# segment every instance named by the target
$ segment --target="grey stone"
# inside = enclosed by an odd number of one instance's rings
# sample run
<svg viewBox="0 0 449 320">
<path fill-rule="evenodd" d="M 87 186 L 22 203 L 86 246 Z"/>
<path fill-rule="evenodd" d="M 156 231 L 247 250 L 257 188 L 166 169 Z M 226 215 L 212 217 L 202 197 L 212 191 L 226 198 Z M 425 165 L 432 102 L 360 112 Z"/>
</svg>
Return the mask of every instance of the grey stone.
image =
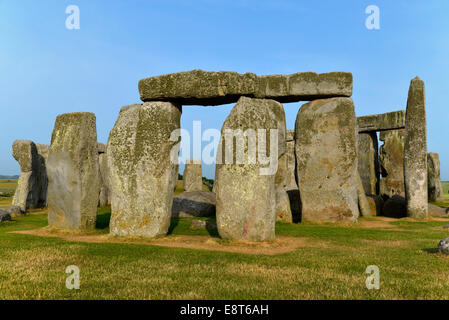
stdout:
<svg viewBox="0 0 449 320">
<path fill-rule="evenodd" d="M 382 214 L 387 217 L 394 218 L 403 218 L 407 216 L 407 214 L 406 199 L 403 197 L 398 195 L 394 195 L 386 201 L 383 207 Z"/>
<path fill-rule="evenodd" d="M 357 182 L 358 177 L 357 164 L 357 154 L 356 121 L 353 101 L 349 98 L 332 98 L 334 99 L 317 100 L 307 103 L 300 108 L 296 121 L 296 143 L 295 148 L 297 163 L 297 174 L 302 206 L 302 221 L 356 221 L 359 216 Z"/>
<path fill-rule="evenodd" d="M 379 159 L 382 175 L 380 182 L 380 195 L 386 198 L 392 197 L 394 195 L 398 195 L 405 197 L 404 166 L 404 132 L 403 128 L 398 130 L 384 131 L 380 133 L 380 140 L 385 143 L 380 148 L 380 154 Z"/>
<path fill-rule="evenodd" d="M 122 108 L 114 127 L 110 134 L 107 149 L 111 197 L 111 209 L 110 234 L 120 236 L 140 236 L 149 238 L 166 235 L 169 228 L 172 213 L 173 191 L 177 183 L 179 140 L 171 141 L 172 132 L 180 128 L 181 107 L 168 102 L 148 102 L 142 105 L 133 105 Z"/>
<path fill-rule="evenodd" d="M 103 154 L 106 153 L 107 147 L 107 145 L 102 143 L 99 143 L 97 144 L 98 148 L 98 152 L 99 154 Z"/>
<path fill-rule="evenodd" d="M 449 216 L 449 208 L 442 208 L 438 206 L 434 205 L 433 205 L 429 203 L 428 206 L 429 217 L 445 217 Z"/>
<path fill-rule="evenodd" d="M 215 193 L 208 191 L 193 191 L 191 192 L 185 192 L 173 198 L 173 202 L 172 215 L 174 218 L 181 217 L 210 217 L 215 216 L 216 210 L 216 197 Z"/>
<path fill-rule="evenodd" d="M 171 101 L 186 105 L 215 105 L 233 103 L 239 100 L 241 96 L 269 99 L 273 99 L 282 102 L 308 101 L 313 99 L 340 96 L 348 97 L 352 95 L 352 86 L 353 78 L 351 73 L 337 72 L 318 74 L 311 72 L 296 73 L 291 75 L 272 75 L 259 77 L 252 73 L 239 74 L 235 72 L 210 72 L 199 70 L 168 74 L 142 79 L 139 83 L 139 90 L 142 101 Z"/>
<path fill-rule="evenodd" d="M 279 128 L 280 119 L 285 118 L 284 110 L 281 104 L 273 100 L 257 99 L 242 97 L 234 107 L 224 123 L 217 157 L 216 178 L 218 182 L 216 186 L 217 204 L 217 223 L 220 236 L 226 239 L 257 241 L 273 240 L 275 236 L 276 204 L 275 173 L 268 169 L 268 165 L 263 164 L 260 157 L 255 161 L 249 161 L 248 150 L 253 150 L 255 155 L 256 148 L 234 148 L 234 138 L 231 145 L 226 133 L 230 130 L 242 130 L 238 140 L 247 141 L 254 147 L 256 140 L 243 137 L 245 132 L 249 134 L 252 129 L 255 136 L 258 130 L 265 129 L 271 135 L 271 129 L 277 129 L 280 135 L 283 128 Z M 272 144 L 269 138 L 264 145 L 262 140 L 257 141 L 260 151 L 272 159 L 269 163 L 277 162 L 278 156 L 285 152 L 280 144 Z M 237 163 L 237 154 L 241 150 L 244 161 Z M 226 153 L 234 158 L 230 163 L 225 161 Z"/>
<path fill-rule="evenodd" d="M 217 227 L 216 223 L 209 221 L 193 219 L 191 222 L 190 227 L 190 229 L 195 230 L 200 230 L 204 229 L 209 231 L 211 230 L 215 230 Z"/>
<path fill-rule="evenodd" d="M 443 254 L 449 255 L 449 238 L 447 238 L 442 240 L 441 240 L 438 245 L 438 251 Z"/>
<path fill-rule="evenodd" d="M 7 212 L 0 210 L 0 222 L 9 221 L 11 221 L 11 215 Z"/>
<path fill-rule="evenodd" d="M 379 178 L 378 146 L 377 137 L 376 133 L 371 132 L 367 133 L 360 133 L 357 135 L 358 147 L 358 171 L 361 178 L 365 193 L 372 194 L 378 194 L 380 176 Z"/>
<path fill-rule="evenodd" d="M 424 82 L 417 77 L 411 81 L 408 97 L 406 115 L 406 125 L 404 149 L 404 167 L 405 189 L 407 204 L 407 216 L 414 218 L 426 218 L 428 215 L 427 157 L 427 137 Z"/>
<path fill-rule="evenodd" d="M 374 215 L 378 216 L 380 216 L 383 214 L 382 209 L 383 211 L 384 202 L 383 198 L 381 196 L 377 195 L 368 194 L 366 195 L 368 202 L 369 207 L 370 205 L 370 211 L 377 213 Z"/>
<path fill-rule="evenodd" d="M 286 190 L 297 190 L 298 188 L 296 181 L 295 174 L 296 167 L 295 150 L 294 130 L 288 130 L 287 133 L 286 143 L 287 157 L 287 173 Z"/>
<path fill-rule="evenodd" d="M 381 131 L 388 130 L 405 129 L 405 110 L 398 111 L 380 114 L 358 117 L 357 120 L 358 132 L 364 132 Z"/>
<path fill-rule="evenodd" d="M 278 221 L 288 223 L 293 223 L 293 218 L 292 211 L 291 209 L 289 196 L 286 190 L 282 188 L 278 188 L 277 190 L 276 188 L 276 221 Z"/>
<path fill-rule="evenodd" d="M 202 176 L 202 168 L 200 159 L 188 159 L 185 165 L 185 169 L 183 175 L 183 180 L 184 190 L 188 192 L 191 191 L 201 191 L 203 187 Z"/>
<path fill-rule="evenodd" d="M 361 216 L 366 217 L 372 217 L 377 215 L 377 210 L 376 206 L 372 206 L 366 195 L 362 181 L 362 180 L 359 175 L 357 180 L 358 182 L 357 186 L 358 198 L 358 202 L 360 213 Z"/>
<path fill-rule="evenodd" d="M 440 174 L 440 162 L 438 153 L 430 153 L 427 155 L 428 175 L 428 197 L 429 201 L 435 202 L 439 200 L 443 197 L 443 189 Z"/>
<path fill-rule="evenodd" d="M 19 163 L 21 170 L 17 188 L 13 200 L 13 205 L 19 206 L 24 213 L 27 209 L 42 208 L 46 206 L 47 190 L 47 178 L 45 158 L 39 153 L 36 145 L 32 141 L 22 140 L 17 140 L 13 143 L 12 150 L 12 155 Z"/>
<path fill-rule="evenodd" d="M 8 206 L 0 207 L 0 210 L 9 213 L 12 217 L 19 216 L 20 216 L 25 213 L 19 206 L 17 206 L 11 205 L 13 206 Z"/>
<path fill-rule="evenodd" d="M 109 179 L 108 163 L 106 151 L 104 153 L 100 153 L 99 156 L 99 167 L 100 185 L 99 206 L 103 207 L 111 204 L 110 188 Z"/>
<path fill-rule="evenodd" d="M 94 229 L 96 224 L 98 199 L 100 186 L 97 143 L 96 118 L 93 113 L 80 112 L 59 115 L 56 120 L 47 162 L 47 171 L 49 180 L 48 189 L 48 202 L 49 212 L 48 217 L 49 225 L 62 228 L 75 229 Z"/>
</svg>

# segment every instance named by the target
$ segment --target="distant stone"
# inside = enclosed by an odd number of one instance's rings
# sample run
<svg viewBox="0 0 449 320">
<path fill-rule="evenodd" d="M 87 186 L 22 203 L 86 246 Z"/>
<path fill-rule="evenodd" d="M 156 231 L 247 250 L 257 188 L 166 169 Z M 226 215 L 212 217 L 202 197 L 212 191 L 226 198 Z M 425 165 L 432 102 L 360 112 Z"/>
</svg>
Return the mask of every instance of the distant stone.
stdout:
<svg viewBox="0 0 449 320">
<path fill-rule="evenodd" d="M 341 96 L 348 97 L 352 95 L 352 73 L 334 72 L 322 74 L 318 74 L 311 72 L 296 73 L 291 75 L 272 75 L 259 77 L 252 73 L 239 74 L 235 72 L 210 72 L 199 70 L 168 74 L 142 79 L 139 83 L 139 90 L 142 101 L 171 101 L 186 105 L 215 105 L 233 103 L 243 96 L 267 99 L 272 99 L 283 102 L 308 101 L 314 99 Z"/>
<path fill-rule="evenodd" d="M 286 190 L 297 190 L 298 188 L 296 181 L 295 174 L 296 165 L 295 152 L 295 145 L 294 130 L 288 130 L 286 136 L 286 141 L 287 163 L 287 173 Z"/>
<path fill-rule="evenodd" d="M 380 133 L 380 140 L 385 143 L 380 148 L 380 152 L 379 159 L 382 175 L 380 182 L 380 195 L 388 198 L 394 195 L 398 195 L 405 197 L 404 166 L 404 136 L 405 130 L 404 129 L 384 131 Z"/>
<path fill-rule="evenodd" d="M 25 213 L 19 206 L 15 206 L 14 205 L 10 206 L 0 207 L 0 210 L 9 213 L 12 217 L 19 216 L 20 216 Z"/>
<path fill-rule="evenodd" d="M 208 230 L 213 230 L 217 228 L 217 227 L 216 223 L 209 221 L 192 219 L 190 226 L 190 229 L 195 230 L 203 230 L 201 229 Z"/>
<path fill-rule="evenodd" d="M 334 99 L 317 100 L 307 103 L 300 108 L 296 121 L 296 143 L 295 148 L 297 163 L 297 174 L 302 206 L 302 221 L 356 221 L 359 216 L 357 182 L 358 175 L 357 164 L 356 120 L 353 101 L 349 98 L 332 98 Z"/>
<path fill-rule="evenodd" d="M 428 198 L 430 202 L 435 202 L 439 200 L 443 197 L 443 189 L 441 181 L 440 172 L 440 162 L 438 153 L 430 153 L 427 155 L 428 175 Z"/>
<path fill-rule="evenodd" d="M 293 223 L 293 218 L 292 213 L 289 196 L 286 190 L 280 188 L 276 190 L 276 221 L 278 221 L 288 223 Z"/>
<path fill-rule="evenodd" d="M 384 204 L 384 201 L 382 197 L 378 195 L 367 194 L 366 196 L 368 201 L 368 205 L 370 206 L 370 211 L 377 213 L 374 215 L 378 216 L 381 216 Z"/>
<path fill-rule="evenodd" d="M 361 178 L 359 176 L 358 178 L 358 183 L 357 187 L 358 197 L 358 202 L 360 213 L 361 216 L 366 217 L 373 217 L 377 215 L 377 210 L 376 206 L 372 206 L 366 195 Z"/>
<path fill-rule="evenodd" d="M 46 206 L 47 190 L 47 178 L 45 158 L 41 154 L 40 155 L 36 146 L 32 141 L 22 140 L 17 140 L 13 143 L 12 152 L 13 157 L 18 161 L 21 171 L 16 191 L 13 200 L 13 205 L 20 207 L 24 213 L 27 209 L 42 208 Z"/>
<path fill-rule="evenodd" d="M 174 218 L 183 217 L 210 217 L 215 216 L 216 210 L 216 197 L 215 193 L 208 191 L 193 191 L 191 192 L 185 192 L 173 198 L 173 202 L 172 215 Z"/>
<path fill-rule="evenodd" d="M 11 221 L 11 215 L 9 213 L 2 210 L 0 210 L 0 222 L 9 221 Z"/>
<path fill-rule="evenodd" d="M 177 183 L 178 165 L 177 166 L 179 139 L 171 141 L 172 133 L 180 128 L 181 107 L 168 102 L 148 102 L 142 105 L 133 105 L 122 108 L 114 127 L 110 134 L 107 149 L 109 172 L 109 182 L 112 194 L 111 203 L 111 209 L 110 234 L 118 236 L 140 236 L 149 238 L 166 235 L 169 228 L 172 214 L 173 192 Z"/>
<path fill-rule="evenodd" d="M 407 216 L 414 218 L 426 218 L 428 215 L 428 194 L 427 171 L 427 136 L 424 82 L 417 77 L 411 81 L 408 97 L 406 115 L 406 125 L 404 151 L 404 164 L 405 190 L 407 202 Z"/>
<path fill-rule="evenodd" d="M 110 205 L 111 201 L 111 195 L 109 181 L 109 171 L 108 167 L 106 149 L 103 149 L 106 151 L 103 153 L 99 153 L 99 167 L 100 173 L 99 171 L 100 181 L 100 186 L 99 205 L 102 207 Z"/>
<path fill-rule="evenodd" d="M 260 241 L 275 240 L 276 205 L 275 178 L 278 156 L 283 153 L 281 144 L 270 144 L 271 138 L 271 129 L 278 129 L 278 135 L 282 131 L 279 127 L 279 119 L 285 116 L 284 110 L 281 104 L 272 100 L 241 97 L 223 124 L 221 138 L 217 155 L 216 178 L 218 182 L 216 186 L 217 202 L 217 223 L 220 236 L 225 239 Z M 269 164 L 263 164 L 259 156 L 257 161 L 250 161 L 248 154 L 250 149 L 255 156 L 256 148 L 234 148 L 234 137 L 228 134 L 238 132 L 239 141 L 248 141 L 250 145 L 255 146 L 257 130 L 265 129 L 270 138 L 265 141 L 258 139 L 257 144 L 260 152 L 270 158 Z M 235 160 L 229 162 L 225 161 L 226 155 Z M 237 161 L 237 153 L 243 156 Z M 245 138 L 244 132 L 251 135 Z M 261 148 L 264 144 L 265 148 Z"/>
<path fill-rule="evenodd" d="M 203 187 L 202 176 L 202 168 L 200 159 L 188 159 L 185 165 L 185 169 L 183 175 L 183 180 L 184 190 L 188 192 L 193 191 L 201 191 Z"/>
<path fill-rule="evenodd" d="M 358 171 L 361 178 L 365 193 L 372 194 L 377 194 L 379 186 L 378 186 L 380 177 L 379 174 L 378 149 L 377 134 L 372 132 L 367 133 L 359 133 L 357 136 L 358 145 L 357 143 L 358 151 Z"/>
<path fill-rule="evenodd" d="M 96 116 L 92 113 L 80 112 L 59 115 L 56 120 L 47 163 L 47 171 L 49 180 L 48 191 L 48 202 L 49 212 L 48 217 L 49 225 L 62 228 L 75 229 L 94 229 L 96 224 L 98 200 L 100 187 L 96 124 Z"/>
<path fill-rule="evenodd" d="M 107 147 L 108 146 L 102 143 L 98 143 L 98 152 L 99 154 L 103 154 L 106 153 Z"/>
<path fill-rule="evenodd" d="M 383 216 L 393 218 L 403 218 L 407 216 L 407 212 L 406 201 L 404 197 L 398 195 L 394 195 L 394 196 L 387 200 L 384 205 L 383 208 L 382 213 L 383 211 Z"/>
<path fill-rule="evenodd" d="M 389 130 L 405 129 L 405 110 L 401 110 L 399 111 L 386 113 L 359 117 L 357 119 L 358 132 L 368 132 Z"/>
<path fill-rule="evenodd" d="M 448 217 L 449 215 L 449 208 L 442 208 L 438 206 L 434 205 L 433 205 L 429 203 L 428 206 L 429 216 L 434 217 Z"/>
<path fill-rule="evenodd" d="M 442 240 L 441 240 L 438 245 L 438 251 L 443 254 L 449 255 L 449 238 L 447 238 Z"/>
</svg>

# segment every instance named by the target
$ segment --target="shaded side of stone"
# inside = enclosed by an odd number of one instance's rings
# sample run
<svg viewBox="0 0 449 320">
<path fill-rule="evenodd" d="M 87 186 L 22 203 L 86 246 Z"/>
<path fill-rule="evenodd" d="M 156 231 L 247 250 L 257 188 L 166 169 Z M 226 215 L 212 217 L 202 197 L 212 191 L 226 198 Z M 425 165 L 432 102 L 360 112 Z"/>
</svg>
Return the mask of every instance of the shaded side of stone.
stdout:
<svg viewBox="0 0 449 320">
<path fill-rule="evenodd" d="M 360 133 L 357 135 L 358 145 L 358 171 L 361 178 L 365 193 L 372 194 L 377 194 L 379 190 L 379 163 L 378 146 L 377 137 L 376 133 L 373 132 L 369 133 Z"/>
<path fill-rule="evenodd" d="M 398 195 L 405 197 L 404 166 L 404 136 L 405 132 L 404 128 L 399 130 L 394 130 L 384 131 L 380 133 L 380 140 L 384 142 L 380 149 L 380 164 L 382 176 L 380 182 L 380 194 L 386 199 L 394 195 Z"/>
<path fill-rule="evenodd" d="M 430 153 L 427 155 L 428 167 L 428 198 L 430 202 L 435 202 L 439 200 L 443 197 L 443 191 L 440 174 L 440 162 L 438 153 Z"/>
</svg>

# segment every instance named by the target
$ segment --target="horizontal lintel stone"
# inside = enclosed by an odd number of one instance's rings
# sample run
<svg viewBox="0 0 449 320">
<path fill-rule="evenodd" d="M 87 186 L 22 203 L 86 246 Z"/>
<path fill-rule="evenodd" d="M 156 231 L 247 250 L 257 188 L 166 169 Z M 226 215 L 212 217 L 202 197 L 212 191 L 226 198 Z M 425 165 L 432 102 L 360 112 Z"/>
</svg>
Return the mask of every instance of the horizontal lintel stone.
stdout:
<svg viewBox="0 0 449 320">
<path fill-rule="evenodd" d="M 142 101 L 170 101 L 185 105 L 216 105 L 234 103 L 242 96 L 271 99 L 284 103 L 335 97 L 348 97 L 352 96 L 353 80 L 352 74 L 347 72 L 334 72 L 319 74 L 312 72 L 305 72 L 288 75 L 278 75 L 258 76 L 253 73 L 240 74 L 235 72 L 210 72 L 199 70 L 168 74 L 142 79 L 139 83 L 139 90 Z"/>
<path fill-rule="evenodd" d="M 358 132 L 383 131 L 388 130 L 405 129 L 405 110 L 398 111 L 381 114 L 372 115 L 359 117 L 357 118 Z"/>
</svg>

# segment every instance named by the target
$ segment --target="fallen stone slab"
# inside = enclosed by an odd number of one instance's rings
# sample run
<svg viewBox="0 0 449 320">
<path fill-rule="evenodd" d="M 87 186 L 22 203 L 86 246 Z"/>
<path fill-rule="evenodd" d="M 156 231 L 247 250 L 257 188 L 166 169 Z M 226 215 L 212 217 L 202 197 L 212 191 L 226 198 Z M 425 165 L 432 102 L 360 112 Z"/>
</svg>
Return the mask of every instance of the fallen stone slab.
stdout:
<svg viewBox="0 0 449 320">
<path fill-rule="evenodd" d="M 173 198 L 173 202 L 172 215 L 173 218 L 184 217 L 210 217 L 215 216 L 216 208 L 216 197 L 215 193 L 208 191 L 192 191 L 190 192 L 185 192 Z"/>
<path fill-rule="evenodd" d="M 13 206 L 8 206 L 0 207 L 0 210 L 5 212 L 9 213 L 12 217 L 19 216 L 23 215 L 25 212 L 18 206 L 17 206 L 11 205 Z"/>
<path fill-rule="evenodd" d="M 189 228 L 193 230 L 206 230 L 208 231 L 217 229 L 217 226 L 215 222 L 208 221 L 202 220 L 193 219 L 191 222 L 190 226 Z"/>
<path fill-rule="evenodd" d="M 11 221 L 11 215 L 7 212 L 0 210 L 0 222 L 9 221 Z"/>
<path fill-rule="evenodd" d="M 381 131 L 388 130 L 405 129 L 405 117 L 407 111 L 403 110 L 381 114 L 358 117 L 357 120 L 358 132 L 364 132 Z"/>
<path fill-rule="evenodd" d="M 311 72 L 296 73 L 291 75 L 272 75 L 259 77 L 252 73 L 241 74 L 227 71 L 215 72 L 196 70 L 162 75 L 139 80 L 139 90 L 142 101 L 169 101 L 185 105 L 216 105 L 234 103 L 242 96 L 276 100 L 282 103 L 288 102 L 305 101 L 316 99 L 341 96 L 348 97 L 352 96 L 353 78 L 351 73 L 343 72 L 334 72 L 319 74 Z"/>
<path fill-rule="evenodd" d="M 429 203 L 428 206 L 428 208 L 429 216 L 434 217 L 448 217 L 449 215 L 449 208 L 442 208 L 440 207 Z"/>
</svg>

